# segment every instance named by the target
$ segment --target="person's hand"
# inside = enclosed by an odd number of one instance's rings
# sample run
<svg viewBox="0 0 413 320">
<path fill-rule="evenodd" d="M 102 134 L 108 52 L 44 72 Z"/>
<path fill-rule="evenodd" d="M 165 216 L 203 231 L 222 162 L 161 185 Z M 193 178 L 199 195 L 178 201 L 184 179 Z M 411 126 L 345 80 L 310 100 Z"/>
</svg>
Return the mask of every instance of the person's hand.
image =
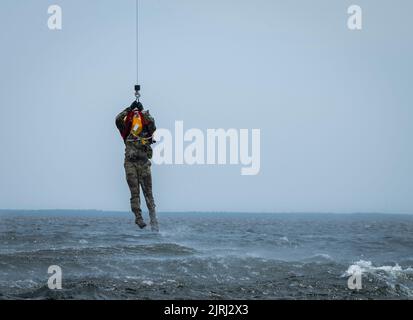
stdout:
<svg viewBox="0 0 413 320">
<path fill-rule="evenodd" d="M 143 111 L 144 108 L 141 102 L 137 101 L 135 101 L 131 104 L 130 109 L 131 107 L 131 111 L 135 109 L 138 109 L 139 111 Z"/>
</svg>

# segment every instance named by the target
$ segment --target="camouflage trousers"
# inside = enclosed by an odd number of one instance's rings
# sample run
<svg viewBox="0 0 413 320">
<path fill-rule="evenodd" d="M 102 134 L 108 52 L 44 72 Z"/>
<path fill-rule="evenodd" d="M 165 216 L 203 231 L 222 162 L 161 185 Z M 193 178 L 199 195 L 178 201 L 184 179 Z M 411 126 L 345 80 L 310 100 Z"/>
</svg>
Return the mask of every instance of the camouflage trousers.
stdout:
<svg viewBox="0 0 413 320">
<path fill-rule="evenodd" d="M 143 193 L 148 210 L 151 222 L 151 225 L 157 225 L 157 221 L 155 208 L 155 204 L 152 191 L 152 186 L 151 163 L 150 161 L 144 164 L 136 162 L 125 160 L 124 166 L 125 168 L 127 182 L 129 186 L 131 194 L 131 209 L 137 218 L 142 218 L 141 204 L 140 195 L 140 188 L 142 188 Z"/>
</svg>

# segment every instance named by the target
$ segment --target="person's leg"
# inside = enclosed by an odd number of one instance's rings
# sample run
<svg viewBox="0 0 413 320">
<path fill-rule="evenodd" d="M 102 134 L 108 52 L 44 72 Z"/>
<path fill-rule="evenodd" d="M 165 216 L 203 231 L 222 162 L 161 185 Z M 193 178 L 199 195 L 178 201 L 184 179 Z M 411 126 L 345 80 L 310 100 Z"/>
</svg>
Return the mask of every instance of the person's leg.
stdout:
<svg viewBox="0 0 413 320">
<path fill-rule="evenodd" d="M 152 230 L 157 232 L 159 231 L 159 227 L 156 215 L 156 207 L 153 195 L 152 188 L 152 184 L 151 167 L 150 163 L 140 167 L 139 176 L 140 185 L 141 185 L 145 199 L 146 204 L 148 208 L 150 218 L 150 222 Z"/>
<path fill-rule="evenodd" d="M 135 223 L 141 228 L 147 227 L 142 217 L 142 213 L 140 203 L 140 193 L 139 180 L 138 169 L 135 163 L 125 161 L 125 169 L 127 182 L 131 193 L 131 200 L 130 198 L 131 208 L 132 212 L 134 213 L 136 218 Z"/>
</svg>

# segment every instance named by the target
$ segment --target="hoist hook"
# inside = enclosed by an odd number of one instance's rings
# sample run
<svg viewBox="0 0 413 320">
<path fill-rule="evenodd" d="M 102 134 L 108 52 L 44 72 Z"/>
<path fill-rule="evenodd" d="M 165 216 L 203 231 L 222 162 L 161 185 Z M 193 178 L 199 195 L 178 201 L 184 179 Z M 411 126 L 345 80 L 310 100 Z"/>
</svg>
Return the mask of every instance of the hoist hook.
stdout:
<svg viewBox="0 0 413 320">
<path fill-rule="evenodd" d="M 140 96 L 141 98 L 140 89 L 141 91 L 141 86 L 139 85 L 135 85 L 135 93 L 136 101 L 140 102 L 139 101 Z"/>
</svg>

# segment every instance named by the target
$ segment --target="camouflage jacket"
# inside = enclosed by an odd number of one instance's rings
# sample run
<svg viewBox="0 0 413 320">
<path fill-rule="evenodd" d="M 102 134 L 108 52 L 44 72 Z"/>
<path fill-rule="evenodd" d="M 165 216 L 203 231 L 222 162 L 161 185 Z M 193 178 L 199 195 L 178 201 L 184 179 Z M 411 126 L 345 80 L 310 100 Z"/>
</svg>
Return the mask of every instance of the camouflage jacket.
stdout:
<svg viewBox="0 0 413 320">
<path fill-rule="evenodd" d="M 153 152 L 150 144 L 144 144 L 141 140 L 137 139 L 130 133 L 124 141 L 125 143 L 125 161 L 134 162 L 144 164 L 148 162 L 152 157 Z M 116 125 L 121 134 L 123 133 L 126 128 L 125 119 L 131 110 L 130 106 L 120 113 L 116 118 Z"/>
</svg>

